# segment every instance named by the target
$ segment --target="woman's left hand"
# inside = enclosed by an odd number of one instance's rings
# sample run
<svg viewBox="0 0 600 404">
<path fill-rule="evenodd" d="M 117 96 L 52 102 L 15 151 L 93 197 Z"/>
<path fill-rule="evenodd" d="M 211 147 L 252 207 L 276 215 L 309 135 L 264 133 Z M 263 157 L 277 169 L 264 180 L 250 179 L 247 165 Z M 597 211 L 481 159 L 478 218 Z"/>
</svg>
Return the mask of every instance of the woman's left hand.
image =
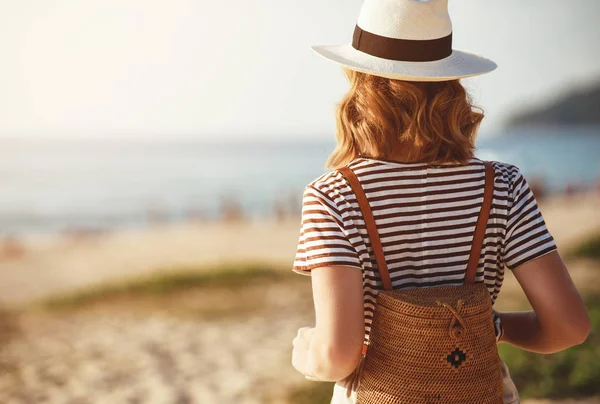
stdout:
<svg viewBox="0 0 600 404">
<path fill-rule="evenodd" d="M 297 336 L 294 338 L 293 343 L 292 364 L 296 370 L 305 375 L 307 379 L 316 381 L 320 380 L 310 373 L 307 366 L 308 362 L 308 355 L 311 342 L 314 334 L 315 328 L 313 327 L 303 327 L 298 330 Z"/>
</svg>

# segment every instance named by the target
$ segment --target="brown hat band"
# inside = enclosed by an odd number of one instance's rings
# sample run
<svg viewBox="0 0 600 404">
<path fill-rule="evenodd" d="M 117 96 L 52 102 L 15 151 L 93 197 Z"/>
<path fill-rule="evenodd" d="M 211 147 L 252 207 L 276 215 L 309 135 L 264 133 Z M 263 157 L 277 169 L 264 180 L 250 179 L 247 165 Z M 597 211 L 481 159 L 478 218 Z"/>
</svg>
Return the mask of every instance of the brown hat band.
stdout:
<svg viewBox="0 0 600 404">
<path fill-rule="evenodd" d="M 358 25 L 356 25 L 353 37 L 352 45 L 355 49 L 374 56 L 386 59 L 399 61 L 418 62 L 434 61 L 446 58 L 452 54 L 452 33 L 445 37 L 431 40 L 409 40 L 385 37 L 362 30 Z"/>
</svg>

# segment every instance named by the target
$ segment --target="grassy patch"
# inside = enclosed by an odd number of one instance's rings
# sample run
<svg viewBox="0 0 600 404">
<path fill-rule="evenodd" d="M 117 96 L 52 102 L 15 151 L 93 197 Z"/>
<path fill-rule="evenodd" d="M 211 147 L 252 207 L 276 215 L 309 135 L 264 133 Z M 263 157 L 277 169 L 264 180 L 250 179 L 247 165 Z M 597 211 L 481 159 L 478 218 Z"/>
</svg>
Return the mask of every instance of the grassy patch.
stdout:
<svg viewBox="0 0 600 404">
<path fill-rule="evenodd" d="M 1 307 L 0 308 L 0 374 L 5 375 L 15 375 L 18 365 L 8 356 L 3 354 L 3 349 L 8 346 L 10 342 L 20 337 L 21 333 L 21 329 L 17 312 Z"/>
<path fill-rule="evenodd" d="M 600 344 L 600 294 L 586 296 L 586 303 L 592 323 L 592 330 L 585 343 L 555 354 L 545 355 L 528 352 L 502 343 L 499 347 L 501 356 L 507 364 L 522 398 L 551 398 L 586 397 L 600 394 Z"/>
<path fill-rule="evenodd" d="M 194 268 L 160 271 L 148 276 L 115 283 L 108 283 L 64 294 L 57 295 L 42 299 L 34 303 L 33 306 L 45 309 L 63 309 L 77 307 L 87 304 L 116 298 L 149 297 L 167 296 L 177 292 L 202 288 L 212 289 L 219 288 L 231 290 L 238 290 L 245 287 L 267 281 L 277 281 L 289 278 L 293 276 L 283 271 L 263 266 L 253 265 L 239 266 L 229 265 L 208 270 Z"/>
<path fill-rule="evenodd" d="M 312 382 L 297 387 L 290 391 L 286 402 L 293 404 L 329 404 L 331 400 L 334 383 L 318 382 Z"/>
<path fill-rule="evenodd" d="M 581 243 L 570 250 L 567 255 L 570 258 L 585 258 L 597 260 L 600 260 L 600 232 L 587 240 Z"/>
<path fill-rule="evenodd" d="M 17 313 L 3 307 L 0 307 L 0 349 L 20 334 L 20 330 Z"/>
</svg>

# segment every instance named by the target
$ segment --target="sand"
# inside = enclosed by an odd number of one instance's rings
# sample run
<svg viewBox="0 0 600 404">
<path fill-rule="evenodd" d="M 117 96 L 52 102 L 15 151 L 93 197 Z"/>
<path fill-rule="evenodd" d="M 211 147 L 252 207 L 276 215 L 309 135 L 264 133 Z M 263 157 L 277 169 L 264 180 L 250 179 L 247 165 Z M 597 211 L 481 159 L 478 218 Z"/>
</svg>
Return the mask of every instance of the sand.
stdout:
<svg viewBox="0 0 600 404">
<path fill-rule="evenodd" d="M 19 256 L 0 259 L 0 304 L 16 305 L 49 295 L 98 284 L 142 275 L 155 271 L 166 271 L 188 266 L 202 270 L 220 263 L 237 263 L 260 262 L 279 266 L 283 269 L 291 268 L 299 234 L 300 218 L 292 218 L 282 222 L 262 221 L 232 224 L 214 223 L 191 223 L 156 226 L 142 229 L 122 230 L 99 235 L 53 237 L 33 236 L 20 240 L 24 252 Z M 561 252 L 566 251 L 569 245 L 600 229 L 600 217 L 597 208 L 600 202 L 600 196 L 589 195 L 572 198 L 554 198 L 540 204 L 542 212 Z"/>
<path fill-rule="evenodd" d="M 191 314 L 186 316 L 161 309 L 149 311 L 133 307 L 98 307 L 56 315 L 24 314 L 20 319 L 22 335 L 1 349 L 0 368 L 9 370 L 0 373 L 0 404 L 39 403 L 147 403 L 151 404 L 192 403 L 213 404 L 242 403 L 255 404 L 283 402 L 287 389 L 305 380 L 291 366 L 292 340 L 299 328 L 313 322 L 310 310 L 294 310 L 307 295 L 290 287 L 280 286 L 269 289 L 268 309 L 250 316 L 213 319 L 197 318 Z"/>
<path fill-rule="evenodd" d="M 142 229 L 121 230 L 103 234 L 73 237 L 69 236 L 50 237 L 46 236 L 33 236 L 20 240 L 25 252 L 20 256 L 0 261 L 0 303 L 7 305 L 16 305 L 38 298 L 106 282 L 117 281 L 158 271 L 178 270 L 184 267 L 192 267 L 202 270 L 224 263 L 262 263 L 291 268 L 299 234 L 300 218 L 282 222 L 268 221 L 240 223 L 192 223 L 156 226 Z"/>
</svg>

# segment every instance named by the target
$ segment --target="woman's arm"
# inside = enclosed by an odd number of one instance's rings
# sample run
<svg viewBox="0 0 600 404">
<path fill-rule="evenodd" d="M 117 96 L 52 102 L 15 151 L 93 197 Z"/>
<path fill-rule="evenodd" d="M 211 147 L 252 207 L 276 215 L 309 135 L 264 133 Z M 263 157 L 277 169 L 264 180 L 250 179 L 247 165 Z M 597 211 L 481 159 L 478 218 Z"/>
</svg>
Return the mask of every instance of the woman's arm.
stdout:
<svg viewBox="0 0 600 404">
<path fill-rule="evenodd" d="M 504 333 L 499 342 L 506 342 L 528 351 L 546 354 L 554 353 L 584 342 L 590 331 L 590 319 L 583 301 L 572 281 L 563 261 L 557 251 L 547 254 L 523 264 L 513 270 L 514 275 L 524 291 L 533 310 L 517 312 L 496 312 L 501 319 Z"/>
<path fill-rule="evenodd" d="M 312 270 L 312 284 L 316 318 L 316 324 L 307 353 L 305 373 L 325 381 L 335 381 L 342 380 L 354 370 L 360 358 L 364 339 L 364 317 L 363 280 L 360 268 L 343 266 L 323 266 Z"/>
</svg>

